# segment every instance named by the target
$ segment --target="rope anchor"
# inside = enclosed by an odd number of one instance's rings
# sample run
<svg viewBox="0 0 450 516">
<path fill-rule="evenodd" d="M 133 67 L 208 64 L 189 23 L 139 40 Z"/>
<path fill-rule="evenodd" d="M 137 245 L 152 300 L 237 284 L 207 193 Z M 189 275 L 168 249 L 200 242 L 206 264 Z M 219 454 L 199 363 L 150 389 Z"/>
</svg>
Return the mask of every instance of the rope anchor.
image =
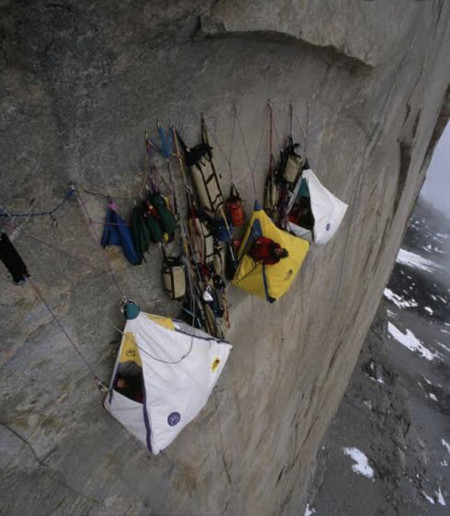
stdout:
<svg viewBox="0 0 450 516">
<path fill-rule="evenodd" d="M 94 381 L 99 391 L 103 394 L 107 394 L 109 391 L 110 390 L 108 385 L 100 379 L 96 377 Z"/>
</svg>

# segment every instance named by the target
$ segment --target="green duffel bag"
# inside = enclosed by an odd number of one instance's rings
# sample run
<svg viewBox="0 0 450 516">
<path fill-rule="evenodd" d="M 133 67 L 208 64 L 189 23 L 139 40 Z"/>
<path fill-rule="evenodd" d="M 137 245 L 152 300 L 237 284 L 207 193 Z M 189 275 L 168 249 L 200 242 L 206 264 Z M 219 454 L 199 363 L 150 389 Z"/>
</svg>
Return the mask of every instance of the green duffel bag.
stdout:
<svg viewBox="0 0 450 516">
<path fill-rule="evenodd" d="M 149 203 L 154 205 L 158 213 L 159 218 L 159 222 L 163 232 L 173 235 L 177 227 L 177 223 L 175 218 L 171 211 L 169 210 L 163 197 L 160 193 L 154 192 L 149 195 L 148 199 Z"/>
</svg>

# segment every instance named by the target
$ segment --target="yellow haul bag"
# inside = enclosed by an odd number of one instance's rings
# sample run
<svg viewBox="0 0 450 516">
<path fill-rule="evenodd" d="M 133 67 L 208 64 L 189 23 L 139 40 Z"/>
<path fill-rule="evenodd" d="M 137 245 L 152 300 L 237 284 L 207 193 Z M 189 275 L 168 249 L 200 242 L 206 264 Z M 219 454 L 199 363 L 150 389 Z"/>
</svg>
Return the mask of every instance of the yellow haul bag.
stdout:
<svg viewBox="0 0 450 516">
<path fill-rule="evenodd" d="M 254 211 L 248 226 L 239 254 L 239 264 L 232 282 L 237 286 L 254 295 L 272 302 L 284 295 L 289 289 L 302 265 L 310 246 L 309 242 L 294 236 L 276 227 L 269 217 L 256 202 Z M 265 265 L 256 262 L 247 254 L 256 239 L 262 236 L 267 237 L 278 243 L 289 252 L 288 257 L 282 259 L 274 265 Z"/>
</svg>

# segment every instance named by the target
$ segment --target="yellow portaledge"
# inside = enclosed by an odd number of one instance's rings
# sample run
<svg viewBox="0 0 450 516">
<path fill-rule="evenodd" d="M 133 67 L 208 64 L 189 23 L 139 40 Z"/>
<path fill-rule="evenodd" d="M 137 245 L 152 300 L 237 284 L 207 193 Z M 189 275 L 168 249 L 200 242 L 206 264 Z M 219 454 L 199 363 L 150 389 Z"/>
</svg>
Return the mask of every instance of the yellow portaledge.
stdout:
<svg viewBox="0 0 450 516">
<path fill-rule="evenodd" d="M 174 330 L 175 326 L 172 319 L 170 318 L 157 316 L 157 315 L 150 314 L 146 314 L 149 319 L 163 327 L 168 329 L 170 330 Z"/>
<path fill-rule="evenodd" d="M 128 332 L 123 335 L 121 348 L 120 359 L 120 363 L 131 361 L 136 363 L 138 366 L 142 367 L 142 364 L 138 348 L 134 334 L 132 332 Z"/>
<path fill-rule="evenodd" d="M 239 257 L 239 264 L 233 280 L 233 284 L 259 297 L 272 302 L 284 295 L 289 289 L 302 265 L 310 246 L 309 242 L 277 228 L 264 211 L 260 209 L 254 211 L 241 246 Z M 271 239 L 279 244 L 288 251 L 288 257 L 281 259 L 277 264 L 264 266 L 254 261 L 247 253 L 253 242 L 260 235 Z"/>
</svg>

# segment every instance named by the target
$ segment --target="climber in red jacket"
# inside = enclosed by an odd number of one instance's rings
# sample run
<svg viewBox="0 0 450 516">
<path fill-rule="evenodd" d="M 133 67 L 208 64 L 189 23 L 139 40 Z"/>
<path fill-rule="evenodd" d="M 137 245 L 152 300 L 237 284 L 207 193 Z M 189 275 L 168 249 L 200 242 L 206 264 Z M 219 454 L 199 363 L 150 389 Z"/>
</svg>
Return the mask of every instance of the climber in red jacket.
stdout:
<svg viewBox="0 0 450 516">
<path fill-rule="evenodd" d="M 272 265 L 278 263 L 282 258 L 286 258 L 288 255 L 288 251 L 280 246 L 280 245 L 269 238 L 261 236 L 262 237 L 257 238 L 248 252 L 248 255 L 255 261 L 264 265 Z"/>
</svg>

